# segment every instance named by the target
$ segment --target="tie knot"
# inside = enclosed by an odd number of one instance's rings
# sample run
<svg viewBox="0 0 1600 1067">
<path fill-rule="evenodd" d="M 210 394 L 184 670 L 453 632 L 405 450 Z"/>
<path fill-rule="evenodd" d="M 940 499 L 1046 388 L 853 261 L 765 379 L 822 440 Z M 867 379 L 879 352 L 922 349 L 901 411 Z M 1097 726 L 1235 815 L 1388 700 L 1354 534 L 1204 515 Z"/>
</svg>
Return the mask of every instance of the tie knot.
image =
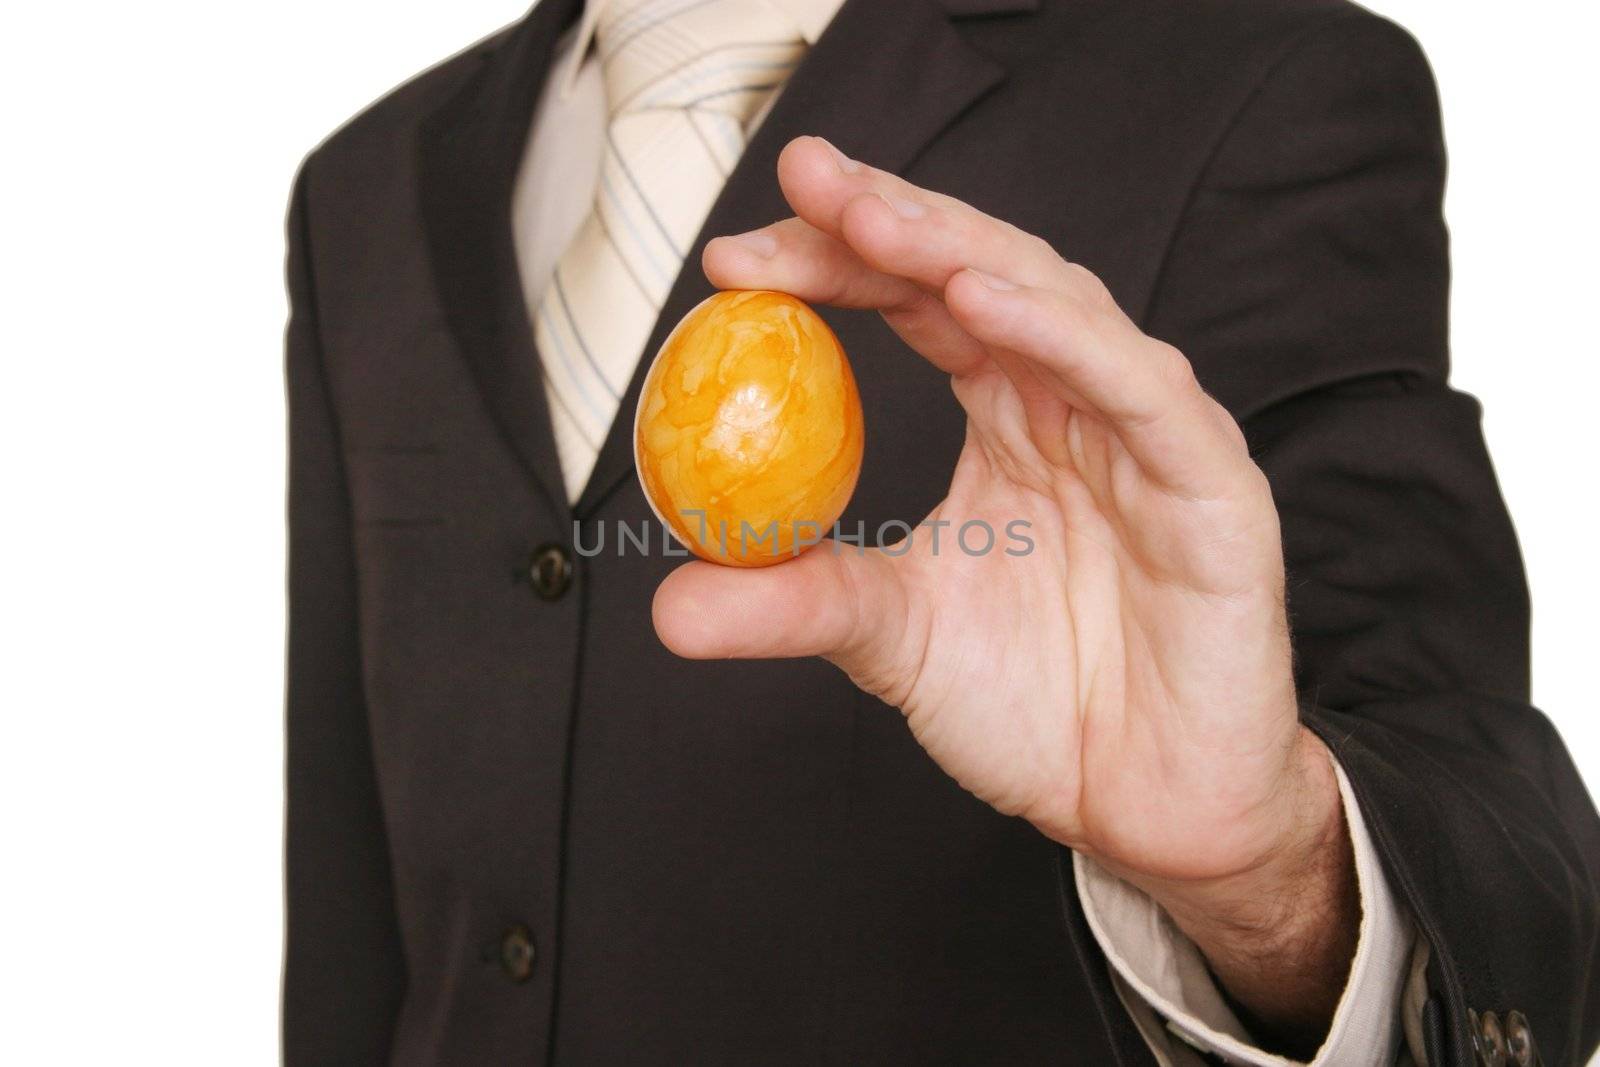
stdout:
<svg viewBox="0 0 1600 1067">
<path fill-rule="evenodd" d="M 596 21 L 596 42 L 611 116 L 653 109 L 703 110 L 726 114 L 744 125 L 785 80 L 803 56 L 806 44 L 792 20 L 761 0 L 608 0 Z"/>
</svg>

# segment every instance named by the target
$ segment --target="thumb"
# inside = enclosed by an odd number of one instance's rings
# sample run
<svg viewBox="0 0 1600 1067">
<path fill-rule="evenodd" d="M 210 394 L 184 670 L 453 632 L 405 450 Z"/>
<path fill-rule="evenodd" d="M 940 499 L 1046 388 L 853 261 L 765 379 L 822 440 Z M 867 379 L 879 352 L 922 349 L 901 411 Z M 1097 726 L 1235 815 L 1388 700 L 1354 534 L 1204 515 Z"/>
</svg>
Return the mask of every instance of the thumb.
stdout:
<svg viewBox="0 0 1600 1067">
<path fill-rule="evenodd" d="M 882 649 L 894 648 L 904 623 L 903 594 L 888 557 L 879 552 L 825 540 L 792 561 L 760 569 L 731 568 L 698 561 L 681 566 L 662 582 L 653 601 L 653 619 L 657 634 L 670 651 L 687 658 L 781 658 L 817 655 L 829 658 L 853 675 L 871 666 Z"/>
</svg>

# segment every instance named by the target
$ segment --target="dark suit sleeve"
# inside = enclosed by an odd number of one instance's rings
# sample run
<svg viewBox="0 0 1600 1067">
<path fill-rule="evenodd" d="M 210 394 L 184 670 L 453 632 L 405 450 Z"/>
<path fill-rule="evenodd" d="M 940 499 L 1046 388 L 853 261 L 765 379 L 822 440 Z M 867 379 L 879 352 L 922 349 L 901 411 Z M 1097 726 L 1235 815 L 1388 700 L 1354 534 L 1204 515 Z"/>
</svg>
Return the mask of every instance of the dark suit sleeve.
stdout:
<svg viewBox="0 0 1600 1067">
<path fill-rule="evenodd" d="M 1181 222 L 1145 318 L 1147 331 L 1184 349 L 1207 387 L 1239 417 L 1272 484 L 1282 518 L 1298 676 L 1306 721 L 1331 746 L 1351 780 L 1394 886 L 1432 948 L 1425 1027 L 1433 1029 L 1434 1064 L 1472 1064 L 1467 1010 L 1525 1013 L 1548 1065 L 1582 1063 L 1599 1029 L 1600 820 L 1558 735 L 1528 700 L 1528 603 L 1518 550 L 1481 435 L 1477 403 L 1447 386 L 1447 240 L 1441 213 L 1444 159 L 1435 91 L 1425 60 L 1408 35 L 1376 17 L 1351 12 L 1331 18 L 1285 49 L 1219 139 Z M 1507 352 L 1534 373 L 1555 374 L 1552 354 Z"/>
<path fill-rule="evenodd" d="M 304 168 L 288 212 L 288 280 L 291 308 L 285 348 L 289 420 L 289 622 L 287 700 L 287 935 L 282 1015 L 285 1062 L 290 1066 L 384 1064 L 405 979 L 384 835 L 360 679 L 351 519 L 333 413 L 320 352 L 310 262 Z"/>
</svg>

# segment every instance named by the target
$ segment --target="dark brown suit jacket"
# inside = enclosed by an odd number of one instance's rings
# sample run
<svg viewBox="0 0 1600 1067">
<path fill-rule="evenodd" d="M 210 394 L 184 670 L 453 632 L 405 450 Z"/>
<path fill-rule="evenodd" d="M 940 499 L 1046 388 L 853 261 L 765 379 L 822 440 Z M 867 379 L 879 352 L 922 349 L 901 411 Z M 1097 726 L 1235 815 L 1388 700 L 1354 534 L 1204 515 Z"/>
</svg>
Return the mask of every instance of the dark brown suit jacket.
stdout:
<svg viewBox="0 0 1600 1067">
<path fill-rule="evenodd" d="M 291 590 L 285 1047 L 289 1064 L 1150 1063 L 1082 918 L 1059 847 L 959 790 L 916 746 L 898 716 L 822 662 L 685 663 L 665 652 L 650 628 L 651 592 L 677 560 L 657 554 L 579 559 L 568 587 L 528 581 L 534 550 L 650 515 L 632 472 L 626 418 L 615 428 L 575 510 L 565 504 L 510 238 L 510 188 L 555 38 L 577 12 L 576 0 L 543 0 L 523 22 L 421 75 L 367 110 L 310 154 L 296 183 L 290 220 Z M 793 77 L 712 211 L 705 234 L 731 233 L 787 215 L 772 174 L 780 146 L 802 132 L 1020 225 L 1096 271 L 1148 332 L 1178 345 L 1246 429 L 1280 503 L 1304 714 L 1347 768 L 1394 884 L 1433 947 L 1426 1026 L 1435 1064 L 1472 1063 L 1467 1009 L 1526 1012 L 1549 1064 L 1576 1064 L 1600 1032 L 1596 983 L 1600 824 L 1559 738 L 1527 701 L 1527 600 L 1516 546 L 1480 436 L 1477 404 L 1446 386 L 1446 236 L 1439 212 L 1444 163 L 1432 78 L 1408 35 L 1341 0 L 849 0 Z M 918 520 L 942 497 L 964 422 L 945 380 L 867 313 L 828 313 L 858 374 L 869 430 L 866 464 L 846 521 Z M 647 349 L 707 290 L 695 248 Z"/>
</svg>

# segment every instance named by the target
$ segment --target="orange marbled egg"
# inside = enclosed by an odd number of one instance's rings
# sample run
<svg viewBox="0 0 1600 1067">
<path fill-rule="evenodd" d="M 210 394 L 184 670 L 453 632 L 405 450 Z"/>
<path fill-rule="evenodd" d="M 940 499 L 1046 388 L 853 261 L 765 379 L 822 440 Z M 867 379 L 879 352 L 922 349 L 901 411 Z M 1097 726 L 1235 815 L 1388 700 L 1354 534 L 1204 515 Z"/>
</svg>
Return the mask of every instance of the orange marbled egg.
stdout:
<svg viewBox="0 0 1600 1067">
<path fill-rule="evenodd" d="M 660 519 L 681 543 L 703 559 L 734 566 L 762 567 L 789 559 L 831 531 L 854 490 L 863 455 L 863 414 L 852 371 L 838 338 L 809 306 L 788 294 L 764 291 L 725 291 L 714 294 L 689 312 L 664 342 L 645 378 L 635 419 L 635 461 L 644 492 Z"/>
</svg>

